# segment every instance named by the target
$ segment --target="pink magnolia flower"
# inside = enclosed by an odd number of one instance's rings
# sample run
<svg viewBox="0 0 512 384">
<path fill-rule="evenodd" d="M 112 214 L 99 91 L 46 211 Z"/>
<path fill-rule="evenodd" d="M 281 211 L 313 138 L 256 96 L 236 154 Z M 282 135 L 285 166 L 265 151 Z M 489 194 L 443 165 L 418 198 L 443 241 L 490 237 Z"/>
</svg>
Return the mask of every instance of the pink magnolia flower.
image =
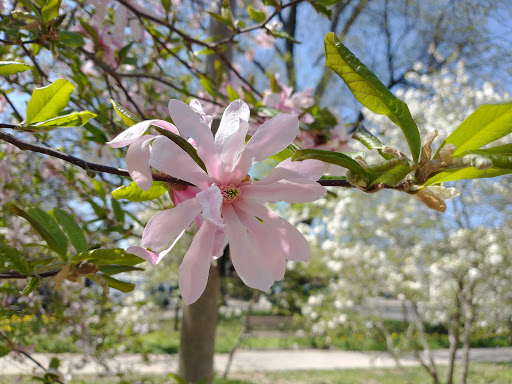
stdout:
<svg viewBox="0 0 512 384">
<path fill-rule="evenodd" d="M 169 107 L 170 114 L 182 136 L 193 139 L 197 146 L 197 153 L 204 163 L 206 170 L 202 169 L 191 157 L 172 141 L 163 136 L 155 137 L 142 136 L 132 141 L 138 149 L 152 141 L 149 159 L 149 166 L 197 186 L 173 208 L 160 212 L 149 221 L 143 232 L 142 247 L 131 247 L 126 250 L 156 265 L 168 253 L 175 243 L 196 217 L 201 217 L 201 225 L 179 268 L 179 287 L 186 304 L 192 304 L 200 297 L 206 286 L 211 260 L 221 255 L 226 237 L 229 241 L 232 261 L 235 269 L 240 277 L 248 286 L 265 291 L 284 276 L 286 260 L 307 261 L 309 257 L 309 246 L 303 235 L 291 224 L 264 206 L 264 202 L 288 201 L 294 203 L 310 202 L 322 197 L 327 191 L 315 181 L 325 172 L 325 164 L 315 160 L 293 162 L 289 159 L 282 162 L 265 178 L 259 181 L 250 180 L 248 173 L 253 163 L 266 159 L 287 147 L 295 138 L 298 133 L 298 119 L 296 115 L 282 114 L 274 117 L 261 126 L 246 144 L 245 140 L 250 113 L 247 105 L 241 99 L 231 103 L 225 110 L 215 137 L 206 121 L 189 106 L 177 100 L 171 100 Z M 146 153 L 138 160 L 137 166 L 141 169 L 147 166 Z M 134 161 L 128 167 L 133 173 Z M 133 139 L 135 130 L 129 135 Z"/>
<path fill-rule="evenodd" d="M 279 92 L 272 92 L 271 90 L 265 91 L 262 102 L 264 106 L 278 110 L 287 113 L 293 113 L 299 115 L 302 122 L 310 124 L 315 120 L 312 115 L 308 113 L 304 113 L 303 109 L 308 108 L 314 105 L 314 88 L 308 88 L 303 91 L 294 93 L 292 88 L 280 83 L 278 75 L 276 75 L 276 81 L 281 91 Z"/>
</svg>

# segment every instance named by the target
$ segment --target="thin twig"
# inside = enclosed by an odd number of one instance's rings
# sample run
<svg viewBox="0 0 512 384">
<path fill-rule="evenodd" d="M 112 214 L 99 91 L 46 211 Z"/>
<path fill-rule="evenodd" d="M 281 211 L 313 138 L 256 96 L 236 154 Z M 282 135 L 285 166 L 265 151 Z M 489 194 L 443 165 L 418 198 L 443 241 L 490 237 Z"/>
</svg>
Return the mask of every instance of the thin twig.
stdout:
<svg viewBox="0 0 512 384">
<path fill-rule="evenodd" d="M 2 90 L 1 92 L 5 99 L 12 109 L 14 113 L 14 114 L 19 121 L 20 122 L 24 120 L 20 113 L 19 113 L 14 105 L 9 98 L 6 93 Z"/>
<path fill-rule="evenodd" d="M 103 165 L 89 162 L 54 149 L 25 142 L 7 133 L 0 131 L 0 140 L 6 141 L 22 150 L 27 150 L 48 155 L 60 159 L 78 166 L 87 171 L 94 171 L 113 174 L 126 177 L 130 177 L 128 171 L 123 169 Z M 158 181 L 162 181 L 179 185 L 189 186 L 193 185 L 187 182 L 162 173 L 153 173 L 153 180 Z"/>
</svg>

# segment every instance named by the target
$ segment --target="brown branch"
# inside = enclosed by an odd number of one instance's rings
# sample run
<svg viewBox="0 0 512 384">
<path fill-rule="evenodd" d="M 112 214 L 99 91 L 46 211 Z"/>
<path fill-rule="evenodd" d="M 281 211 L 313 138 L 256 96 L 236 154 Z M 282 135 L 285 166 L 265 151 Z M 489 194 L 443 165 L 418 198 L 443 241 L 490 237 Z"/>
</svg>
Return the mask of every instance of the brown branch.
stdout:
<svg viewBox="0 0 512 384">
<path fill-rule="evenodd" d="M 130 177 L 128 171 L 124 169 L 112 167 L 90 162 L 51 148 L 41 146 L 23 141 L 10 134 L 0 131 L 0 140 L 6 141 L 22 150 L 26 150 L 43 154 L 60 159 L 78 166 L 87 171 L 94 171 L 112 174 L 125 177 Z M 381 189 L 391 189 L 399 191 L 407 191 L 409 185 L 406 183 L 400 183 L 395 186 L 380 183 L 374 185 L 370 188 L 366 189 L 362 189 L 364 192 L 371 193 L 379 191 Z M 153 173 L 152 177 L 154 181 L 160 181 L 183 186 L 193 186 L 192 184 L 163 173 Z M 356 188 L 346 180 L 321 179 L 317 181 L 320 185 L 327 186 L 333 186 L 347 188 Z M 4 124 L 0 123 L 0 128 L 12 128 L 13 126 L 9 124 Z"/>
<path fill-rule="evenodd" d="M 0 279 L 24 279 L 32 277 L 42 277 L 40 278 L 52 277 L 56 276 L 60 271 L 60 269 L 57 270 L 51 271 L 50 271 L 38 274 L 28 275 L 24 275 L 18 272 L 4 272 L 0 273 Z"/>
<path fill-rule="evenodd" d="M 275 11 L 269 16 L 268 16 L 266 20 L 259 24 L 249 27 L 242 29 L 237 30 L 233 35 L 225 39 L 215 42 L 212 48 L 218 47 L 225 44 L 232 42 L 236 36 L 250 32 L 262 28 L 266 29 L 266 25 L 277 15 L 284 9 L 291 6 L 295 6 L 305 1 L 306 0 L 293 0 L 286 4 L 279 6 L 281 7 L 276 7 Z"/>
<path fill-rule="evenodd" d="M 23 118 L 14 105 L 9 98 L 6 93 L 2 90 L 1 93 L 3 95 L 7 102 L 13 110 L 14 114 L 19 121 L 20 122 L 24 120 Z"/>
<path fill-rule="evenodd" d="M 128 171 L 123 169 L 103 165 L 89 162 L 54 149 L 33 144 L 20 140 L 13 136 L 4 132 L 0 131 L 0 140 L 3 140 L 17 147 L 22 150 L 26 150 L 43 154 L 60 159 L 78 166 L 87 171 L 94 171 L 113 174 L 126 177 L 130 177 Z M 166 182 L 186 186 L 190 186 L 193 185 L 187 182 L 162 173 L 153 173 L 153 180 Z"/>
</svg>

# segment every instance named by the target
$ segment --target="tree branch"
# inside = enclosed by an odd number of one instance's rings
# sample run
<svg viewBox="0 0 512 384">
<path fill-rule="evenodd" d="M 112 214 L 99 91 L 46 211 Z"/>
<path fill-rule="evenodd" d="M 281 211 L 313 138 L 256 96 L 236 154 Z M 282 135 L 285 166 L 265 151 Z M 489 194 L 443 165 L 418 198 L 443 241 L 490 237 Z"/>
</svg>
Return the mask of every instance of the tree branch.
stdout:
<svg viewBox="0 0 512 384">
<path fill-rule="evenodd" d="M 6 141 L 22 150 L 26 150 L 43 154 L 60 159 L 78 166 L 87 171 L 94 171 L 112 174 L 125 177 L 130 177 L 128 171 L 124 169 L 112 167 L 90 162 L 84 160 L 54 149 L 33 144 L 20 140 L 10 134 L 0 131 L 0 140 Z M 153 173 L 152 177 L 154 181 L 160 181 L 182 186 L 193 186 L 192 184 L 163 173 Z M 381 189 L 391 189 L 399 191 L 407 191 L 407 184 L 401 183 L 395 186 L 379 183 L 367 189 L 362 189 L 364 192 L 371 193 L 377 192 Z M 317 181 L 320 185 L 327 186 L 333 186 L 347 188 L 356 188 L 344 179 L 322 179 Z M 0 128 L 11 128 L 16 127 L 9 124 L 4 124 L 0 123 Z"/>
<path fill-rule="evenodd" d="M 123 169 L 103 165 L 89 162 L 54 149 L 33 144 L 20 140 L 13 136 L 4 132 L 0 131 L 0 140 L 3 140 L 17 147 L 22 150 L 26 150 L 43 154 L 60 159 L 78 166 L 87 171 L 94 171 L 113 174 L 126 177 L 130 177 L 128 171 Z M 153 173 L 153 180 L 167 182 L 179 185 L 189 186 L 193 185 L 187 182 L 162 173 Z M 4 124 L 0 124 L 1 128 Z"/>
</svg>

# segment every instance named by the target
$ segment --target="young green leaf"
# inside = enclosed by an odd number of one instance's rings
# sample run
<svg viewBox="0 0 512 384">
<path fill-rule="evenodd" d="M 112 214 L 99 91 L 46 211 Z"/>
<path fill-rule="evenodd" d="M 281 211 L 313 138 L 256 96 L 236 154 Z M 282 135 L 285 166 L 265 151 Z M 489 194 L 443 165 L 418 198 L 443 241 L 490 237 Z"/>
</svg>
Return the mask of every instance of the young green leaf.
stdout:
<svg viewBox="0 0 512 384">
<path fill-rule="evenodd" d="M 379 183 L 383 183 L 391 186 L 395 186 L 401 182 L 415 168 L 409 165 L 409 163 L 406 159 L 400 158 L 394 158 L 375 165 L 370 165 L 366 170 L 369 176 L 369 187 Z"/>
<path fill-rule="evenodd" d="M 345 153 L 328 151 L 313 149 L 303 149 L 295 152 L 292 158 L 292 161 L 299 161 L 309 159 L 314 159 L 333 164 L 335 164 L 348 169 L 355 175 L 359 176 L 366 181 L 368 181 L 368 176 L 364 168 L 356 161 L 349 155 Z"/>
<path fill-rule="evenodd" d="M 141 119 L 139 118 L 134 114 L 122 106 L 122 105 L 111 99 L 110 101 L 119 117 L 128 125 L 131 126 L 141 121 Z"/>
<path fill-rule="evenodd" d="M 353 135 L 352 134 L 352 139 L 358 140 L 370 150 L 377 149 L 380 155 L 387 160 L 394 158 L 394 156 L 390 154 L 382 152 L 382 149 L 384 146 L 381 141 L 370 132 L 361 124 L 356 128 L 356 129 Z"/>
<path fill-rule="evenodd" d="M 123 226 L 125 217 L 124 212 L 120 204 L 115 198 L 111 198 L 111 204 L 115 219 L 120 223 L 121 223 Z"/>
<path fill-rule="evenodd" d="M 31 277 L 29 280 L 28 285 L 24 288 L 23 293 L 24 297 L 25 295 L 26 297 L 36 289 L 38 288 L 40 284 L 42 279 L 39 277 Z"/>
<path fill-rule="evenodd" d="M 53 250 L 60 256 L 62 260 L 67 260 L 67 241 L 65 236 L 56 223 L 48 214 L 38 208 L 30 208 L 29 210 L 25 211 L 15 205 L 11 205 L 10 210 L 13 213 L 27 220 L 31 225 L 41 236 L 45 240 L 49 247 Z"/>
<path fill-rule="evenodd" d="M 26 260 L 24 256 L 14 247 L 2 244 L 0 244 L 0 261 L 8 268 L 16 271 L 22 274 L 27 276 L 31 274 L 32 270 Z"/>
<path fill-rule="evenodd" d="M 41 13 L 44 21 L 47 23 L 51 20 L 58 16 L 61 3 L 62 0 L 47 0 L 47 1 L 44 7 L 42 8 Z"/>
<path fill-rule="evenodd" d="M 342 78 L 354 95 L 357 100 L 363 105 L 375 113 L 389 117 L 391 121 L 400 127 L 408 143 L 414 161 L 418 161 L 421 147 L 421 141 L 419 132 L 415 122 L 411 115 L 407 105 L 390 92 L 384 84 L 361 62 L 341 43 L 334 33 L 330 32 L 325 36 L 326 65 Z"/>
<path fill-rule="evenodd" d="M 25 71 L 32 68 L 31 66 L 25 64 L 20 62 L 0 61 L 0 75 L 6 76 L 14 74 Z"/>
<path fill-rule="evenodd" d="M 118 188 L 112 192 L 112 196 L 116 199 L 125 199 L 134 202 L 139 202 L 151 200 L 155 199 L 163 195 L 167 192 L 167 188 L 160 182 L 153 182 L 152 187 L 148 191 L 144 191 L 135 184 L 135 182 L 131 182 L 128 186 L 123 186 Z"/>
<path fill-rule="evenodd" d="M 106 281 L 109 287 L 113 288 L 125 293 L 130 292 L 135 288 L 135 284 L 130 283 L 121 281 L 113 278 L 108 275 L 104 274 L 99 275 Z"/>
<path fill-rule="evenodd" d="M 56 128 L 67 127 L 76 127 L 83 126 L 91 119 L 96 117 L 97 115 L 89 111 L 82 111 L 80 112 L 74 112 L 63 116 L 59 116 L 48 120 L 28 125 L 23 130 L 27 131 L 36 132 L 43 132 L 50 131 Z"/>
<path fill-rule="evenodd" d="M 474 112 L 442 143 L 440 148 L 450 143 L 455 145 L 454 157 L 468 150 L 475 150 L 507 135 L 512 132 L 512 101 L 508 101 L 504 103 L 491 105 L 482 105 Z"/>
<path fill-rule="evenodd" d="M 505 144 L 507 145 L 498 146 L 486 149 L 473 150 L 460 153 L 455 159 L 459 159 L 468 155 L 477 155 L 492 161 L 492 167 L 482 170 L 471 167 L 460 169 L 445 170 L 434 175 L 425 182 L 426 186 L 444 182 L 478 178 L 490 178 L 512 173 L 512 144 Z"/>
<path fill-rule="evenodd" d="M 66 31 L 59 31 L 59 35 L 57 39 L 58 42 L 68 47 L 74 48 L 79 47 L 80 47 L 86 44 L 81 34 L 76 32 Z"/>
<path fill-rule="evenodd" d="M 86 238 L 82 230 L 75 221 L 68 213 L 63 210 L 58 208 L 54 208 L 52 212 L 57 221 L 65 232 L 78 254 L 79 253 L 87 251 L 88 247 Z"/>
<path fill-rule="evenodd" d="M 101 249 L 89 250 L 76 255 L 71 258 L 71 262 L 75 264 L 82 261 L 88 261 L 100 266 L 113 264 L 122 265 L 136 265 L 142 263 L 144 260 L 136 256 L 131 254 L 127 254 L 124 249 L 118 248 L 112 249 Z"/>
<path fill-rule="evenodd" d="M 248 13 L 251 19 L 257 23 L 261 23 L 266 20 L 266 14 L 262 11 L 258 11 L 256 10 L 251 6 L 249 4 L 248 9 Z"/>
<path fill-rule="evenodd" d="M 232 86 L 228 85 L 227 88 L 227 94 L 230 101 L 232 102 L 240 98 L 238 94 L 234 88 Z"/>
<path fill-rule="evenodd" d="M 39 122 L 51 119 L 57 116 L 67 105 L 70 99 L 71 94 L 75 88 L 73 84 L 64 79 L 59 79 L 47 87 L 40 88 L 36 88 L 27 104 L 26 117 L 26 125 L 35 122 Z"/>
</svg>

